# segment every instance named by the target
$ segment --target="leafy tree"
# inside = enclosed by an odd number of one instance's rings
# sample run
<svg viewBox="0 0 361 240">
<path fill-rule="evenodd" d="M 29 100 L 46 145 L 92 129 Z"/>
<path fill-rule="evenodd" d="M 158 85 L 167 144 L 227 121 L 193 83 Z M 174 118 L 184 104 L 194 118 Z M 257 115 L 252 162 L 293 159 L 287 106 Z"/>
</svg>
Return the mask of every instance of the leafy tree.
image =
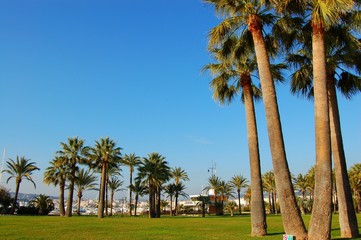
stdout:
<svg viewBox="0 0 361 240">
<path fill-rule="evenodd" d="M 48 215 L 49 212 L 53 210 L 54 210 L 54 205 L 53 200 L 49 198 L 50 197 L 43 194 L 39 194 L 34 200 L 30 201 L 30 205 L 31 207 L 35 207 L 38 211 L 38 214 L 41 215 Z"/>
<path fill-rule="evenodd" d="M 270 212 L 273 213 L 277 214 L 278 213 L 277 208 L 277 191 L 274 174 L 273 171 L 269 171 L 262 175 L 263 182 L 263 186 L 265 191 L 268 192 L 269 204 L 270 208 Z"/>
<path fill-rule="evenodd" d="M 59 195 L 59 208 L 60 216 L 64 216 L 65 215 L 64 194 L 66 182 L 67 177 L 69 173 L 67 166 L 68 165 L 62 164 L 66 161 L 60 157 L 56 155 L 55 159 L 50 162 L 50 166 L 46 168 L 43 181 L 47 184 L 52 184 L 55 186 L 59 185 L 60 190 Z"/>
<path fill-rule="evenodd" d="M 178 213 L 178 200 L 179 196 L 187 197 L 189 195 L 183 191 L 187 188 L 185 186 L 182 182 L 178 182 L 180 183 L 174 185 L 174 189 L 175 203 L 175 215 L 179 214 Z"/>
<path fill-rule="evenodd" d="M 220 211 L 218 201 L 219 195 L 218 195 L 220 190 L 221 180 L 222 182 L 221 178 L 213 174 L 212 175 L 208 180 L 208 186 L 206 186 L 203 190 L 207 191 L 208 194 L 210 191 L 213 192 L 214 198 L 214 205 L 216 209 L 216 214 L 219 215 L 220 213 Z"/>
<path fill-rule="evenodd" d="M 359 212 L 361 212 L 361 164 L 359 163 L 352 165 L 351 168 L 349 170 L 349 175 L 351 187 L 356 204 L 356 210 Z"/>
<path fill-rule="evenodd" d="M 134 184 L 132 188 L 132 190 L 135 194 L 134 212 L 135 217 L 137 214 L 137 208 L 139 197 L 145 195 L 148 189 L 146 185 L 139 180 L 137 179 Z"/>
<path fill-rule="evenodd" d="M 81 200 L 83 196 L 83 192 L 87 190 L 97 190 L 95 181 L 97 180 L 97 177 L 93 175 L 95 174 L 89 169 L 85 170 L 86 169 L 82 169 L 76 173 L 75 185 L 75 189 L 77 192 L 78 201 L 77 208 L 77 214 L 80 215 L 80 210 Z"/>
<path fill-rule="evenodd" d="M 230 186 L 231 186 L 236 190 L 237 194 L 238 202 L 239 213 L 241 216 L 241 205 L 240 201 L 241 195 L 241 189 L 250 186 L 246 183 L 248 183 L 248 180 L 244 177 L 241 175 L 236 175 L 232 177 L 232 178 L 229 182 Z"/>
<path fill-rule="evenodd" d="M 233 201 L 229 201 L 226 205 L 225 207 L 227 211 L 228 210 L 230 212 L 231 216 L 232 218 L 234 214 L 234 211 L 237 207 L 237 203 Z"/>
<path fill-rule="evenodd" d="M 12 197 L 11 199 L 10 191 L 4 187 L 2 186 L 0 186 L 0 206 L 1 204 L 0 210 L 0 214 L 6 214 L 10 213 L 10 207 L 12 202 L 14 201 Z"/>
<path fill-rule="evenodd" d="M 61 150 L 57 151 L 59 158 L 64 161 L 62 164 L 66 165 L 69 170 L 69 174 L 67 174 L 68 179 L 70 183 L 68 187 L 68 197 L 66 209 L 66 217 L 72 217 L 72 209 L 74 189 L 75 175 L 78 170 L 78 164 L 83 164 L 87 162 L 85 156 L 87 155 L 89 148 L 84 145 L 85 141 L 76 137 L 73 138 L 68 138 L 68 143 L 60 142 Z"/>
<path fill-rule="evenodd" d="M 202 211 L 202 216 L 204 219 L 206 211 L 205 207 L 206 205 L 211 203 L 210 198 L 208 195 L 199 195 L 197 198 L 197 200 L 200 202 L 196 204 L 199 205 L 201 205 Z"/>
<path fill-rule="evenodd" d="M 131 217 L 132 213 L 132 207 L 131 209 L 132 203 L 132 195 L 133 173 L 135 169 L 135 167 L 139 165 L 141 161 L 140 158 L 141 157 L 136 156 L 135 153 L 133 153 L 129 155 L 125 154 L 121 161 L 121 165 L 122 164 L 129 167 L 129 173 L 130 171 L 129 178 L 129 214 Z"/>
<path fill-rule="evenodd" d="M 173 213 L 173 197 L 175 194 L 175 190 L 176 184 L 174 183 L 170 183 L 164 187 L 164 191 L 170 199 L 170 214 L 172 217 Z"/>
<path fill-rule="evenodd" d="M 101 166 L 100 191 L 100 195 L 98 207 L 98 218 L 104 218 L 105 198 L 107 176 L 108 165 L 117 165 L 120 161 L 121 152 L 121 148 L 117 146 L 115 142 L 107 137 L 108 138 L 100 138 L 100 140 L 95 142 L 95 147 L 90 148 L 90 160 L 91 166 Z"/>
<path fill-rule="evenodd" d="M 20 159 L 18 155 L 16 158 L 16 163 L 14 160 L 10 159 L 6 163 L 8 169 L 2 171 L 10 175 L 7 180 L 7 184 L 8 183 L 10 179 L 15 178 L 16 183 L 16 187 L 14 201 L 11 210 L 11 214 L 15 214 L 15 208 L 17 204 L 17 201 L 20 185 L 23 179 L 25 179 L 33 183 L 34 187 L 36 187 L 35 183 L 32 178 L 31 176 L 33 171 L 37 170 L 41 170 L 39 168 L 35 166 L 35 162 L 30 162 L 30 159 L 26 159 L 23 155 Z"/>
</svg>

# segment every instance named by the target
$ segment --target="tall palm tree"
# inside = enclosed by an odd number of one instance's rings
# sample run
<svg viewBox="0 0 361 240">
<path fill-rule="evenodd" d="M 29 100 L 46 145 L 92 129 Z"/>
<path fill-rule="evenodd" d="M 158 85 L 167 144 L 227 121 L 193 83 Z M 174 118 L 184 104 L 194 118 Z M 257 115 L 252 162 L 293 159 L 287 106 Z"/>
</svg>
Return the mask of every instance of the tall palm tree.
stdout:
<svg viewBox="0 0 361 240">
<path fill-rule="evenodd" d="M 24 156 L 19 158 L 19 156 L 16 156 L 16 163 L 14 160 L 10 159 L 6 162 L 7 168 L 9 168 L 2 171 L 10 175 L 7 180 L 7 184 L 8 183 L 10 179 L 15 178 L 16 183 L 16 187 L 14 201 L 11 210 L 11 214 L 14 214 L 17 203 L 17 201 L 20 185 L 23 179 L 25 179 L 33 183 L 34 187 L 36 188 L 35 182 L 33 180 L 31 176 L 33 171 L 37 170 L 41 170 L 39 168 L 35 166 L 35 162 L 30 162 L 30 159 L 26 159 Z"/>
<path fill-rule="evenodd" d="M 207 3 L 212 4 L 215 8 L 216 12 L 228 16 L 218 26 L 214 28 L 210 34 L 210 45 L 217 45 L 230 35 L 244 32 L 245 27 L 251 32 L 257 63 L 258 71 L 260 79 L 268 129 L 268 133 L 275 176 L 276 184 L 279 191 L 279 201 L 283 212 L 282 219 L 285 232 L 296 236 L 297 239 L 307 239 L 307 234 L 305 226 L 298 209 L 286 156 L 276 94 L 271 69 L 270 62 L 263 34 L 264 26 L 273 22 L 274 18 L 272 14 L 272 6 L 268 5 L 269 1 L 265 1 L 251 0 L 247 1 L 231 0 L 203 0 Z"/>
<path fill-rule="evenodd" d="M 237 192 L 238 203 L 239 213 L 241 216 L 241 205 L 240 201 L 241 195 L 241 189 L 249 186 L 248 184 L 248 180 L 244 177 L 241 175 L 236 175 L 234 176 L 233 176 L 229 182 L 229 183 Z"/>
<path fill-rule="evenodd" d="M 346 12 L 351 11 L 356 1 L 350 0 L 332 0 L 328 1 L 322 0 L 316 1 L 284 1 L 281 3 L 275 1 L 277 10 L 281 12 L 292 11 L 303 14 L 311 27 L 312 37 L 312 55 L 313 71 L 314 105 L 316 145 L 316 169 L 315 182 L 316 180 L 315 191 L 314 206 L 312 213 L 309 230 L 309 239 L 330 239 L 331 224 L 332 180 L 331 145 L 331 141 L 329 108 L 327 86 L 327 73 L 325 35 L 328 29 L 333 25 L 341 21 Z"/>
<path fill-rule="evenodd" d="M 82 164 L 86 162 L 85 156 L 87 155 L 89 148 L 84 145 L 85 141 L 76 137 L 72 138 L 68 138 L 68 143 L 60 142 L 61 150 L 57 151 L 57 153 L 60 159 L 64 160 L 63 164 L 67 165 L 69 169 L 68 179 L 70 182 L 68 188 L 68 197 L 66 211 L 66 215 L 64 216 L 71 217 L 72 215 L 72 211 L 73 199 L 74 189 L 75 175 L 78 168 L 78 164 Z"/>
<path fill-rule="evenodd" d="M 147 155 L 149 157 L 144 158 L 138 168 L 138 178 L 143 180 L 147 182 L 148 187 L 149 191 L 149 217 L 151 218 L 160 217 L 160 202 L 161 188 L 162 184 L 166 182 L 170 177 L 170 168 L 167 161 L 166 162 L 164 157 L 158 153 L 152 153 Z"/>
<path fill-rule="evenodd" d="M 361 91 L 361 78 L 353 73 L 354 70 L 359 73 L 361 72 L 361 65 L 358 60 L 361 58 L 361 45 L 358 39 L 352 34 L 352 30 L 348 24 L 338 24 L 329 28 L 325 33 L 325 48 L 327 72 L 327 86 L 330 126 L 332 157 L 333 155 L 336 178 L 337 195 L 339 206 L 339 216 L 340 220 L 341 236 L 346 238 L 355 237 L 359 235 L 356 214 L 355 216 L 349 181 L 347 174 L 347 169 L 340 124 L 339 110 L 337 101 L 336 88 L 347 98 L 351 98 L 355 94 Z M 311 99 L 313 98 L 314 92 L 313 82 L 311 46 L 306 43 L 310 42 L 305 38 L 304 48 L 296 54 L 290 54 L 287 61 L 296 69 L 292 76 L 292 84 L 291 91 L 294 93 L 300 93 Z"/>
<path fill-rule="evenodd" d="M 114 214 L 113 213 L 113 208 L 114 196 L 115 192 L 117 192 L 123 190 L 121 187 L 123 185 L 123 181 L 122 181 L 115 177 L 113 177 L 109 180 L 108 185 L 109 186 L 111 193 L 110 210 L 110 215 Z"/>
<path fill-rule="evenodd" d="M 132 188 L 133 180 L 132 178 L 135 167 L 139 165 L 141 161 L 140 162 L 140 157 L 139 157 L 135 155 L 137 154 L 133 153 L 129 155 L 125 154 L 121 161 L 121 164 L 129 167 L 129 173 L 130 171 L 129 178 L 129 215 L 132 216 Z"/>
<path fill-rule="evenodd" d="M 186 171 L 179 167 L 176 167 L 171 170 L 171 175 L 172 177 L 175 181 L 176 188 L 175 199 L 175 215 L 179 214 L 178 213 L 178 198 L 179 194 L 178 190 L 180 185 L 179 185 L 181 180 L 186 181 L 188 181 L 189 180 L 188 175 L 186 172 Z"/>
<path fill-rule="evenodd" d="M 35 199 L 30 201 L 30 206 L 33 206 L 38 209 L 38 214 L 41 215 L 46 215 L 51 211 L 54 209 L 54 205 L 53 200 L 49 198 L 50 197 L 43 194 L 39 194 Z"/>
<path fill-rule="evenodd" d="M 65 216 L 64 194 L 66 181 L 68 173 L 69 173 L 68 170 L 67 166 L 63 164 L 65 160 L 58 156 L 56 156 L 50 163 L 51 166 L 47 167 L 44 173 L 44 180 L 43 178 L 44 183 L 49 184 L 47 185 L 52 184 L 55 186 L 59 185 L 60 190 L 59 193 L 59 208 L 60 216 Z"/>
<path fill-rule="evenodd" d="M 98 218 L 104 218 L 105 198 L 107 175 L 108 165 L 116 165 L 120 162 L 121 150 L 114 141 L 107 137 L 108 138 L 100 138 L 100 140 L 95 142 L 95 146 L 92 148 L 90 148 L 90 160 L 92 166 L 101 166 L 100 191 L 100 195 L 98 207 Z"/>
<path fill-rule="evenodd" d="M 220 215 L 223 215 L 224 213 L 224 202 L 227 202 L 229 198 L 229 197 L 233 197 L 232 192 L 233 194 L 233 189 L 229 182 L 222 180 L 221 179 L 219 187 L 220 204 Z"/>
<path fill-rule="evenodd" d="M 218 200 L 218 196 L 220 188 L 221 180 L 222 182 L 221 178 L 213 174 L 212 175 L 212 176 L 208 178 L 208 186 L 206 186 L 203 190 L 208 192 L 213 192 L 214 198 L 215 199 L 213 199 L 216 212 L 216 213 L 218 216 L 220 212 L 219 207 Z"/>
<path fill-rule="evenodd" d="M 75 189 L 77 192 L 78 201 L 77 208 L 77 214 L 80 215 L 80 210 L 81 200 L 83 196 L 83 192 L 87 190 L 99 190 L 95 187 L 98 185 L 94 182 L 98 179 L 97 178 L 91 170 L 92 169 L 86 169 L 88 170 L 82 169 L 79 172 L 78 170 L 76 174 L 75 185 Z"/>
<path fill-rule="evenodd" d="M 189 196 L 183 191 L 187 188 L 185 186 L 182 182 L 178 182 L 180 183 L 174 185 L 174 189 L 175 195 L 174 193 L 175 201 L 175 215 L 179 214 L 178 213 L 178 199 L 180 196 L 185 197 Z"/>
</svg>

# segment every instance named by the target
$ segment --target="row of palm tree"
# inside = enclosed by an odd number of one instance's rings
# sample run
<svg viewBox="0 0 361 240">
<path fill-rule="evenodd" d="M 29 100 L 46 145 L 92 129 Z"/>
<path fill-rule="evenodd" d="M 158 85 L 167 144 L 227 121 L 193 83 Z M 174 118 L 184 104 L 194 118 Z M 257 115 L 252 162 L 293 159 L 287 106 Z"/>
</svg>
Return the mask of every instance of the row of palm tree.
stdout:
<svg viewBox="0 0 361 240">
<path fill-rule="evenodd" d="M 301 1 L 293 0 L 287 1 L 203 0 L 215 7 L 215 11 L 225 19 L 209 33 L 209 49 L 219 63 L 215 72 L 213 66 L 208 67 L 217 77 L 210 83 L 214 90 L 214 97 L 221 102 L 232 100 L 236 92 L 243 90 L 242 98 L 245 102 L 251 167 L 252 199 L 260 197 L 260 172 L 257 133 L 254 114 L 253 97 L 257 91 L 252 85 L 249 77 L 256 63 L 261 86 L 267 122 L 275 179 L 279 200 L 283 215 L 283 224 L 286 233 L 295 235 L 297 239 L 330 239 L 331 208 L 321 206 L 331 206 L 332 185 L 331 148 L 335 163 L 336 181 L 340 203 L 340 225 L 342 237 L 358 237 L 357 222 L 351 200 L 338 114 L 335 85 L 349 94 L 355 93 L 361 90 L 360 77 L 350 74 L 350 69 L 360 72 L 360 43 L 352 33 L 359 30 L 359 1 L 346 0 L 318 1 Z M 279 76 L 271 64 L 270 57 L 284 57 L 283 52 L 289 53 L 288 62 L 296 66 L 293 77 L 304 83 L 306 79 L 311 79 L 315 113 L 316 145 L 316 161 L 314 206 L 308 234 L 298 209 L 286 156 L 274 82 Z M 261 203 L 252 203 L 252 235 L 260 236 L 266 234 L 265 216 L 261 209 Z M 310 56 L 307 64 L 303 57 L 302 64 L 292 61 L 294 53 Z M 332 28 L 340 29 L 348 35 L 333 32 Z M 330 56 L 340 56 L 336 61 L 330 61 Z M 307 92 L 304 84 L 300 92 Z M 335 70 L 342 65 L 342 71 Z M 336 75 L 340 76 L 337 82 Z"/>
</svg>

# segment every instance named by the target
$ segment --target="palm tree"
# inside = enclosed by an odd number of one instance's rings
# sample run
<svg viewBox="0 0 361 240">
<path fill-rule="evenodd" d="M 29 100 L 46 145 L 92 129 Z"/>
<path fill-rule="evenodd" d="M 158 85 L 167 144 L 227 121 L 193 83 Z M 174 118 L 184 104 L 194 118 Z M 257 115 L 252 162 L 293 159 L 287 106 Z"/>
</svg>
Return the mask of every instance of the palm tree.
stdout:
<svg viewBox="0 0 361 240">
<path fill-rule="evenodd" d="M 349 171 L 349 175 L 351 187 L 355 201 L 356 205 L 356 208 L 358 212 L 361 212 L 361 164 L 359 163 L 352 165 Z"/>
<path fill-rule="evenodd" d="M 226 206 L 226 210 L 229 210 L 232 218 L 234 214 L 233 213 L 234 211 L 237 207 L 237 203 L 236 203 L 233 201 L 229 201 Z"/>
<path fill-rule="evenodd" d="M 167 161 L 166 162 L 164 157 L 158 153 L 152 153 L 147 155 L 149 157 L 144 158 L 138 168 L 138 178 L 143 180 L 147 182 L 148 187 L 149 191 L 149 217 L 151 218 L 160 217 L 160 202 L 161 188 L 162 184 L 166 182 L 170 177 L 170 168 Z"/>
<path fill-rule="evenodd" d="M 304 206 L 306 202 L 307 201 L 306 196 L 307 191 L 309 188 L 310 187 L 309 182 L 306 175 L 299 174 L 294 180 L 294 186 L 295 190 L 299 190 L 300 193 L 301 191 L 302 196 L 302 200 L 300 201 L 301 205 L 300 204 L 301 211 L 304 215 L 306 212 L 306 210 Z"/>
<path fill-rule="evenodd" d="M 108 185 L 109 187 L 111 192 L 111 196 L 110 209 L 111 207 L 110 215 L 114 214 L 113 213 L 113 208 L 114 196 L 115 192 L 117 192 L 123 190 L 121 187 L 123 185 L 123 181 L 120 180 L 115 177 L 113 177 L 109 180 Z"/>
<path fill-rule="evenodd" d="M 262 175 L 263 182 L 263 186 L 265 191 L 268 192 L 269 205 L 269 209 L 271 213 L 275 213 L 276 214 L 278 213 L 277 206 L 277 190 L 275 181 L 275 177 L 273 171 L 269 171 Z"/>
<path fill-rule="evenodd" d="M 331 224 L 332 180 L 331 153 L 330 124 L 327 83 L 326 47 L 325 42 L 325 34 L 330 27 L 341 21 L 347 11 L 352 11 L 355 1 L 351 0 L 337 0 L 325 1 L 321 0 L 319 1 L 284 1 L 281 3 L 275 0 L 275 5 L 278 11 L 290 11 L 298 9 L 294 12 L 303 14 L 311 27 L 312 35 L 312 52 L 314 99 L 315 125 L 316 141 L 316 169 L 315 182 L 316 180 L 315 191 L 314 206 L 312 213 L 309 230 L 309 239 L 330 239 Z M 301 6 L 296 5 L 301 4 Z"/>
<path fill-rule="evenodd" d="M 205 208 L 206 204 L 210 204 L 210 197 L 207 195 L 201 195 L 201 194 L 197 197 L 197 201 L 198 201 L 200 202 L 196 204 L 199 205 L 201 205 L 202 211 L 202 216 L 204 219 L 206 211 Z"/>
<path fill-rule="evenodd" d="M 121 161 L 122 164 L 129 167 L 130 176 L 129 181 L 129 215 L 132 216 L 132 179 L 132 175 L 134 171 L 135 166 L 139 165 L 140 163 L 140 157 L 136 156 L 135 153 L 133 153 L 129 155 L 125 154 Z"/>
<path fill-rule="evenodd" d="M 218 195 L 221 181 L 222 181 L 220 177 L 216 176 L 213 173 L 212 176 L 208 178 L 208 186 L 206 186 L 203 190 L 207 191 L 207 193 L 212 192 L 214 196 L 214 204 L 216 211 L 217 216 L 220 212 L 219 209 L 219 205 L 217 199 L 218 199 Z"/>
<path fill-rule="evenodd" d="M 224 213 L 224 204 L 225 200 L 227 202 L 229 198 L 229 197 L 233 197 L 232 193 L 233 191 L 233 189 L 229 182 L 227 182 L 221 179 L 219 187 L 219 191 L 220 201 L 221 201 L 219 205 L 220 205 L 220 215 L 223 215 Z"/>
<path fill-rule="evenodd" d="M 116 146 L 115 142 L 107 137 L 108 138 L 100 138 L 100 140 L 95 142 L 95 148 L 90 148 L 91 154 L 90 152 L 91 166 L 101 166 L 100 193 L 98 208 L 98 218 L 104 218 L 105 198 L 105 192 L 107 179 L 107 175 L 108 165 L 117 165 L 120 161 L 121 152 L 121 148 Z"/>
<path fill-rule="evenodd" d="M 185 186 L 182 182 L 178 182 L 180 183 L 174 185 L 174 189 L 175 195 L 174 193 L 175 199 L 175 215 L 179 214 L 178 213 L 178 200 L 179 196 L 186 197 L 189 195 L 183 191 L 187 188 Z"/>
<path fill-rule="evenodd" d="M 74 189 L 75 175 L 78 168 L 78 164 L 82 164 L 86 162 L 85 156 L 87 155 L 89 148 L 86 146 L 84 146 L 85 141 L 76 137 L 72 138 L 68 138 L 68 143 L 60 142 L 61 150 L 57 151 L 58 156 L 64 161 L 62 164 L 66 164 L 69 169 L 68 179 L 70 182 L 68 188 L 69 189 L 68 193 L 68 197 L 66 211 L 66 215 L 64 216 L 71 217 L 72 215 L 72 209 Z"/>
<path fill-rule="evenodd" d="M 346 238 L 350 238 L 358 236 L 357 218 L 353 210 L 353 204 L 349 180 L 347 174 L 347 169 L 340 124 L 340 119 L 336 91 L 336 87 L 346 98 L 350 98 L 355 94 L 361 91 L 361 78 L 352 73 L 353 70 L 361 71 L 361 67 L 359 60 L 361 57 L 360 44 L 357 38 L 352 35 L 350 26 L 346 24 L 338 24 L 330 28 L 325 34 L 325 43 L 327 74 L 327 84 L 329 111 L 332 157 L 333 155 L 336 177 L 337 197 L 339 200 L 339 216 L 340 220 L 341 236 Z M 287 61 L 296 69 L 292 76 L 292 85 L 291 89 L 292 93 L 300 93 L 311 99 L 313 98 L 312 65 L 311 47 L 307 43 L 310 41 L 305 40 L 304 49 L 296 54 L 289 54 Z"/>
<path fill-rule="evenodd" d="M 65 215 L 64 194 L 66 181 L 68 173 L 68 169 L 66 165 L 63 164 L 64 160 L 60 157 L 56 155 L 55 159 L 50 162 L 51 166 L 47 167 L 44 174 L 44 178 L 43 180 L 47 185 L 52 184 L 55 186 L 59 185 L 60 190 L 59 195 L 59 208 L 60 216 L 64 216 Z"/>
<path fill-rule="evenodd" d="M 176 167 L 172 169 L 171 174 L 172 178 L 174 178 L 176 187 L 175 200 L 175 215 L 179 214 L 178 213 L 178 196 L 180 195 L 178 191 L 179 187 L 181 186 L 180 183 L 181 180 L 186 181 L 188 181 L 189 180 L 188 175 L 185 170 L 184 170 L 179 167 Z"/>
<path fill-rule="evenodd" d="M 241 205 L 240 201 L 241 195 L 241 189 L 250 186 L 246 183 L 248 183 L 248 180 L 244 177 L 241 175 L 236 175 L 232 177 L 232 178 L 229 182 L 229 184 L 237 191 L 238 203 L 239 213 L 241 216 Z"/>
<path fill-rule="evenodd" d="M 174 215 L 173 214 L 173 197 L 175 194 L 175 190 L 176 184 L 174 183 L 170 183 L 164 187 L 164 191 L 170 199 L 170 216 Z"/>
<path fill-rule="evenodd" d="M 30 201 L 30 206 L 33 206 L 38 209 L 38 214 L 41 215 L 46 215 L 51 211 L 54 209 L 54 205 L 53 200 L 49 198 L 50 197 L 43 194 L 39 194 L 35 199 Z"/>
<path fill-rule="evenodd" d="M 117 160 L 115 163 L 109 164 L 108 165 L 106 173 L 107 173 L 106 180 L 105 197 L 105 202 L 106 204 L 105 213 L 107 217 L 109 215 L 108 210 L 110 204 L 108 196 L 109 196 L 108 191 L 110 179 L 115 177 L 118 176 L 122 176 L 120 172 L 122 171 L 119 164 L 121 163 L 119 162 Z M 119 158 L 119 161 L 122 159 L 120 158 Z"/>
<path fill-rule="evenodd" d="M 14 160 L 10 159 L 6 163 L 8 169 L 2 171 L 9 174 L 10 175 L 7 180 L 7 184 L 8 183 L 10 179 L 15 178 L 16 183 L 16 187 L 14 201 L 10 213 L 13 214 L 15 213 L 15 208 L 17 204 L 17 200 L 20 186 L 20 184 L 24 178 L 25 179 L 33 183 L 34 187 L 36 188 L 35 182 L 33 180 L 31 176 L 33 171 L 37 170 L 41 170 L 39 168 L 35 166 L 35 162 L 30 162 L 30 159 L 26 159 L 23 155 L 20 159 L 18 155 L 16 158 L 16 163 Z"/>
<path fill-rule="evenodd" d="M 134 212 L 134 215 L 137 216 L 137 208 L 139 197 L 139 196 L 143 196 L 147 191 L 147 186 L 141 182 L 141 181 L 137 179 L 134 184 L 132 188 L 132 190 L 135 194 Z"/>
<path fill-rule="evenodd" d="M 74 187 L 77 192 L 78 201 L 77 210 L 77 214 L 80 215 L 80 209 L 81 201 L 83 194 L 84 191 L 89 190 L 97 190 L 95 181 L 97 180 L 97 177 L 93 175 L 94 173 L 89 169 L 88 168 L 85 172 L 85 169 L 82 169 L 76 173 L 75 185 Z"/>
<path fill-rule="evenodd" d="M 229 35 L 245 32 L 244 28 L 248 28 L 252 36 L 262 91 L 267 123 L 270 146 L 276 183 L 279 193 L 279 200 L 283 212 L 282 219 L 285 232 L 296 236 L 297 239 L 307 239 L 307 234 L 305 226 L 298 209 L 286 156 L 276 94 L 271 69 L 270 62 L 263 34 L 264 29 L 263 26 L 272 23 L 273 19 L 272 10 L 272 6 L 268 6 L 269 1 L 261 1 L 251 0 L 247 1 L 227 0 L 203 0 L 207 3 L 214 5 L 216 12 L 228 16 L 225 20 L 212 30 L 210 34 L 210 45 L 216 45 L 227 39 Z"/>
</svg>

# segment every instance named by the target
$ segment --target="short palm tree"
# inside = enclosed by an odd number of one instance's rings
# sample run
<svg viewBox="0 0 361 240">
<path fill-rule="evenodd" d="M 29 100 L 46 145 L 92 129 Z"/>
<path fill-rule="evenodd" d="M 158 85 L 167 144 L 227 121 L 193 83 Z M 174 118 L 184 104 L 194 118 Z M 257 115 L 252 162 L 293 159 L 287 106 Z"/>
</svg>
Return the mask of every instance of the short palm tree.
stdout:
<svg viewBox="0 0 361 240">
<path fill-rule="evenodd" d="M 122 184 L 123 186 L 123 181 L 122 181 L 115 177 L 113 177 L 109 180 L 108 185 L 108 186 L 111 192 L 110 210 L 110 215 L 114 214 L 113 213 L 113 209 L 114 197 L 115 192 L 117 192 L 123 190 L 122 188 L 121 190 Z"/>
<path fill-rule="evenodd" d="M 264 191 L 268 192 L 269 206 L 270 213 L 271 212 L 276 214 L 278 213 L 277 206 L 277 191 L 274 174 L 273 171 L 269 171 L 262 175 L 263 185 Z"/>
<path fill-rule="evenodd" d="M 174 183 L 170 183 L 164 187 L 164 191 L 167 195 L 168 198 L 169 196 L 170 206 L 170 216 L 174 215 L 173 214 L 173 197 L 175 194 L 175 188 L 176 184 Z"/>
<path fill-rule="evenodd" d="M 178 199 L 180 196 L 184 197 L 188 197 L 188 194 L 183 191 L 187 188 L 185 186 L 182 182 L 178 182 L 180 183 L 174 185 L 174 189 L 175 193 L 174 192 L 175 202 L 175 215 L 179 214 L 178 213 Z"/>
<path fill-rule="evenodd" d="M 248 184 L 248 180 L 246 178 L 241 175 L 234 175 L 229 182 L 230 186 L 234 188 L 237 192 L 238 203 L 239 213 L 241 216 L 241 205 L 240 201 L 241 195 L 241 189 L 249 186 Z"/>
<path fill-rule="evenodd" d="M 64 194 L 67 176 L 69 173 L 67 166 L 64 164 L 64 160 L 60 158 L 62 157 L 57 156 L 55 159 L 50 162 L 50 166 L 46 168 L 43 181 L 47 184 L 52 184 L 55 186 L 59 185 L 60 190 L 59 193 L 59 208 L 60 216 L 65 216 Z"/>
<path fill-rule="evenodd" d="M 220 213 L 218 201 L 217 199 L 218 199 L 221 181 L 222 181 L 221 178 L 213 174 L 212 175 L 212 176 L 208 178 L 208 186 L 206 186 L 203 190 L 207 191 L 208 193 L 210 192 L 212 193 L 213 191 L 214 199 L 210 199 L 214 201 L 214 205 L 216 209 L 216 214 L 219 215 Z"/>
<path fill-rule="evenodd" d="M 175 182 L 175 186 L 178 186 L 174 189 L 176 190 L 175 195 L 175 215 L 179 214 L 178 213 L 178 196 L 180 195 L 178 191 L 178 190 L 180 187 L 181 180 L 186 181 L 188 181 L 189 180 L 188 175 L 185 170 L 179 167 L 176 167 L 171 170 L 171 175 Z"/>
<path fill-rule="evenodd" d="M 349 175 L 351 187 L 355 201 L 356 205 L 356 210 L 359 212 L 361 212 L 361 164 L 359 163 L 352 165 L 351 168 L 349 170 Z"/>
<path fill-rule="evenodd" d="M 35 199 L 30 201 L 30 206 L 32 206 L 38 209 L 38 214 L 41 215 L 46 215 L 51 211 L 54 209 L 54 205 L 53 200 L 49 198 L 50 197 L 42 194 L 39 194 Z"/>
<path fill-rule="evenodd" d="M 131 217 L 132 213 L 132 188 L 133 180 L 132 178 L 135 167 L 139 165 L 141 161 L 140 162 L 140 157 L 139 157 L 135 155 L 137 154 L 133 153 L 129 155 L 125 154 L 121 161 L 121 164 L 129 167 L 129 214 Z"/>
<path fill-rule="evenodd" d="M 76 173 L 75 185 L 75 189 L 77 192 L 78 201 L 77 208 L 77 214 L 80 215 L 80 212 L 81 200 L 83 196 L 83 192 L 89 190 L 99 190 L 95 187 L 98 185 L 94 182 L 98 179 L 90 169 L 84 170 L 86 169 L 79 169 L 81 170 Z"/>
<path fill-rule="evenodd" d="M 76 137 L 72 138 L 68 138 L 68 143 L 60 142 L 61 150 L 57 151 L 58 156 L 65 162 L 61 163 L 65 165 L 69 168 L 68 180 L 70 181 L 68 188 L 68 197 L 66 211 L 66 217 L 72 217 L 72 210 L 74 190 L 75 175 L 78 168 L 78 164 L 86 163 L 86 159 L 85 156 L 87 155 L 89 148 L 84 145 L 85 141 Z"/>
<path fill-rule="evenodd" d="M 104 218 L 105 200 L 105 193 L 107 176 L 108 164 L 115 165 L 119 164 L 121 155 L 121 148 L 117 146 L 115 142 L 107 137 L 108 138 L 102 138 L 98 141 L 95 142 L 95 147 L 90 148 L 90 153 L 89 157 L 90 159 L 91 165 L 96 166 L 101 166 L 100 193 L 98 208 L 98 218 Z"/>
<path fill-rule="evenodd" d="M 137 209 L 139 197 L 145 195 L 148 190 L 147 186 L 141 181 L 137 179 L 134 184 L 132 188 L 132 190 L 135 194 L 134 212 L 135 217 L 137 214 Z"/>
<path fill-rule="evenodd" d="M 166 182 L 170 178 L 171 174 L 170 172 L 170 168 L 167 161 L 165 161 L 165 157 L 157 153 L 151 153 L 142 161 L 138 168 L 138 178 L 144 180 L 147 184 L 149 191 L 149 217 L 151 218 L 160 217 L 160 204 L 161 188 L 162 184 Z"/>
<path fill-rule="evenodd" d="M 11 210 L 11 214 L 15 214 L 15 208 L 17 204 L 17 201 L 20 185 L 23 179 L 25 179 L 33 183 L 34 187 L 36 187 L 35 183 L 32 178 L 31 176 L 33 171 L 37 170 L 41 170 L 37 167 L 36 168 L 35 162 L 30 162 L 30 159 L 26 159 L 24 156 L 19 158 L 19 156 L 17 156 L 15 161 L 11 159 L 9 159 L 6 163 L 8 169 L 2 171 L 10 175 L 7 180 L 7 184 L 8 183 L 10 179 L 15 178 L 16 183 L 16 187 L 14 201 Z"/>
<path fill-rule="evenodd" d="M 231 216 L 232 218 L 234 214 L 234 211 L 237 207 L 237 203 L 233 201 L 229 201 L 226 205 L 225 207 L 227 211 L 228 210 L 230 212 Z"/>
</svg>

